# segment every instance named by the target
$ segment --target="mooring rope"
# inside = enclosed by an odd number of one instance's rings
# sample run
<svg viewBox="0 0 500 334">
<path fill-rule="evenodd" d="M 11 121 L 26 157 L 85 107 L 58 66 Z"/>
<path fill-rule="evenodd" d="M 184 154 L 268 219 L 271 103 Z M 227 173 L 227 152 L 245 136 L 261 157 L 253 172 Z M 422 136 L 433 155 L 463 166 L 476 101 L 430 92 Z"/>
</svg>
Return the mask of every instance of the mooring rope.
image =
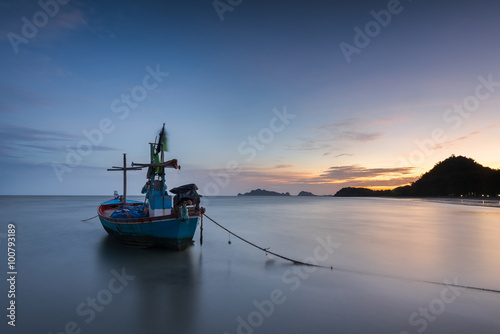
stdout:
<svg viewBox="0 0 500 334">
<path fill-rule="evenodd" d="M 269 248 L 264 248 L 257 245 L 243 238 L 232 232 L 205 214 L 204 215 L 205 217 L 221 228 L 226 231 L 230 234 L 247 243 L 254 247 L 263 251 L 267 254 L 268 253 L 296 264 L 325 268 L 330 269 L 335 269 L 332 267 L 328 266 L 324 266 L 316 264 L 308 263 L 301 261 L 295 260 L 270 251 L 269 252 Z"/>
<path fill-rule="evenodd" d="M 323 268 L 333 270 L 346 272 L 353 273 L 361 275 L 366 275 L 386 278 L 404 280 L 443 286 L 448 286 L 479 291 L 496 293 L 500 294 L 500 290 L 485 288 L 456 284 L 452 283 L 440 282 L 425 280 L 396 276 L 387 275 L 383 274 L 373 273 L 350 269 L 346 269 L 329 266 L 325 266 L 317 264 L 309 263 L 289 258 L 271 251 L 269 251 L 269 247 L 265 248 L 259 246 L 241 237 L 223 226 L 205 214 L 202 214 L 207 218 L 215 224 L 232 235 L 258 249 L 265 252 L 267 254 L 271 254 L 275 256 L 291 262 L 297 265 L 302 265 Z"/>
<path fill-rule="evenodd" d="M 91 220 L 99 216 L 97 215 L 93 217 L 87 219 L 81 220 L 82 222 Z"/>
<path fill-rule="evenodd" d="M 202 213 L 201 218 L 200 234 L 200 245 L 204 244 L 203 243 L 203 215 Z"/>
</svg>

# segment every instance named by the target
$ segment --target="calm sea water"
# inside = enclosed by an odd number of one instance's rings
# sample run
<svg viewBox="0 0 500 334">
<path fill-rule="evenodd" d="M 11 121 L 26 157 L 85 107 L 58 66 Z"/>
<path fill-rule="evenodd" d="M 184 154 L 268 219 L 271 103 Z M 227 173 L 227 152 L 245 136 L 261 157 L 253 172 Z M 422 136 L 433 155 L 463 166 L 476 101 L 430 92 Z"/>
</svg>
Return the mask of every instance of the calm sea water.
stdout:
<svg viewBox="0 0 500 334">
<path fill-rule="evenodd" d="M 1 333 L 246 333 L 498 333 L 500 329 L 500 293 L 452 287 L 422 281 L 445 282 L 500 291 L 500 208 L 456 205 L 418 200 L 390 199 L 276 197 L 219 197 L 202 199 L 208 215 L 237 234 L 261 246 L 288 257 L 334 267 L 333 270 L 295 265 L 249 246 L 205 219 L 202 247 L 197 230 L 194 245 L 185 252 L 173 252 L 160 249 L 137 249 L 124 246 L 109 238 L 97 218 L 86 222 L 80 221 L 96 215 L 96 207 L 107 197 L 0 197 L 2 212 L 0 236 L 2 270 L 7 278 L 7 224 L 15 224 L 16 230 L 15 328 L 7 324 L 9 285 L 4 278 L 0 287 L 3 309 Z"/>
</svg>

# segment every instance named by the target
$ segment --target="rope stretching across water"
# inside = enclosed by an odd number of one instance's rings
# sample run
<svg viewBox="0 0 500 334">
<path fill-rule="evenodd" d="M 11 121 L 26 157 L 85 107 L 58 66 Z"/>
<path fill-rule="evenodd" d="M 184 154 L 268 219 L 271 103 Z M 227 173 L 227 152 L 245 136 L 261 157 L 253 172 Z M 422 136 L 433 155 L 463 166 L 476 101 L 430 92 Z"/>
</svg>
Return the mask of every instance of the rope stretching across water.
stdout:
<svg viewBox="0 0 500 334">
<path fill-rule="evenodd" d="M 273 252 L 269 251 L 269 247 L 265 248 L 259 246 L 245 239 L 234 233 L 217 222 L 205 214 L 202 214 L 207 218 L 215 224 L 232 235 L 254 247 L 260 250 L 278 257 L 291 262 L 297 265 L 302 265 L 323 268 L 340 271 L 353 273 L 363 275 L 367 275 L 395 279 L 418 282 L 443 286 L 449 286 L 466 289 L 488 292 L 496 293 L 500 294 L 500 290 L 485 288 L 478 287 L 468 286 L 457 284 L 424 280 L 415 279 L 403 277 L 386 275 L 382 274 L 372 273 L 349 269 L 335 268 L 332 266 L 325 266 L 317 264 L 309 263 L 289 258 Z"/>
<path fill-rule="evenodd" d="M 273 255 L 291 262 L 295 264 L 325 268 L 331 269 L 335 269 L 333 267 L 327 266 L 318 265 L 301 261 L 295 260 L 278 254 L 268 250 L 270 249 L 268 248 L 264 248 L 257 245 L 237 235 L 226 228 L 205 214 L 204 215 L 205 217 L 221 228 L 226 231 L 230 234 L 247 243 L 256 248 Z"/>
</svg>

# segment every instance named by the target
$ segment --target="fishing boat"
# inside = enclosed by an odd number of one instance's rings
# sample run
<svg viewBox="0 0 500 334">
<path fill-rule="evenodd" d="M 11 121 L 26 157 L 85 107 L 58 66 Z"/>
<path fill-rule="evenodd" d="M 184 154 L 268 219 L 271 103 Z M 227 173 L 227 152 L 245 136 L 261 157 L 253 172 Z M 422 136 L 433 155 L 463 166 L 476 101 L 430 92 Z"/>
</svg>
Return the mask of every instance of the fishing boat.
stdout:
<svg viewBox="0 0 500 334">
<path fill-rule="evenodd" d="M 170 189 L 174 196 L 168 194 L 165 177 L 165 169 L 181 169 L 176 159 L 164 161 L 164 153 L 167 149 L 167 140 L 164 123 L 157 142 L 150 143 L 150 163 L 136 163 L 132 162 L 131 167 L 127 167 L 126 154 L 123 155 L 123 166 L 118 167 L 114 166 L 107 171 L 123 171 L 123 195 L 119 196 L 115 190 L 115 198 L 99 204 L 98 215 L 103 227 L 109 235 L 129 245 L 145 247 L 157 246 L 180 250 L 184 250 L 193 243 L 193 237 L 197 226 L 205 210 L 200 204 L 200 197 L 195 184 L 189 184 Z M 143 202 L 127 200 L 127 171 L 134 170 L 141 170 L 147 167 L 147 181 L 141 192 L 146 195 Z"/>
</svg>

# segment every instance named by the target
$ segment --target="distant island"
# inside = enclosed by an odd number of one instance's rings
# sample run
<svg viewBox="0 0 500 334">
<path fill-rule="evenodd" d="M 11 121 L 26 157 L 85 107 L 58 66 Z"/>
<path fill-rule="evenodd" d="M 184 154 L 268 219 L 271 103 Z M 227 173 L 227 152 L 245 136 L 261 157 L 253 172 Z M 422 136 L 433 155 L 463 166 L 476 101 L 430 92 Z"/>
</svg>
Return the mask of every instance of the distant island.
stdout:
<svg viewBox="0 0 500 334">
<path fill-rule="evenodd" d="M 274 191 L 270 191 L 262 189 L 256 189 L 243 194 L 239 193 L 238 194 L 237 196 L 291 196 L 289 192 L 283 193 L 276 192 Z M 297 196 L 317 196 L 310 192 L 305 191 L 301 191 Z"/>
<path fill-rule="evenodd" d="M 313 194 L 313 193 L 305 191 L 301 191 L 297 196 L 317 196 Z"/>
<path fill-rule="evenodd" d="M 252 191 L 243 194 L 239 193 L 238 194 L 237 196 L 290 196 L 290 194 L 289 192 L 283 193 L 279 193 L 274 191 L 270 191 L 261 189 L 256 189 L 254 190 L 250 190 Z"/>
<path fill-rule="evenodd" d="M 416 181 L 409 185 L 395 188 L 391 190 L 374 190 L 366 188 L 360 188 L 348 187 L 340 189 L 334 196 L 339 197 L 377 197 L 381 196 L 398 197 L 477 197 L 482 196 L 497 197 L 500 193 L 500 170 L 497 170 L 482 166 L 469 157 L 451 155 L 452 156 L 438 163 L 429 171 L 424 174 Z"/>
</svg>

